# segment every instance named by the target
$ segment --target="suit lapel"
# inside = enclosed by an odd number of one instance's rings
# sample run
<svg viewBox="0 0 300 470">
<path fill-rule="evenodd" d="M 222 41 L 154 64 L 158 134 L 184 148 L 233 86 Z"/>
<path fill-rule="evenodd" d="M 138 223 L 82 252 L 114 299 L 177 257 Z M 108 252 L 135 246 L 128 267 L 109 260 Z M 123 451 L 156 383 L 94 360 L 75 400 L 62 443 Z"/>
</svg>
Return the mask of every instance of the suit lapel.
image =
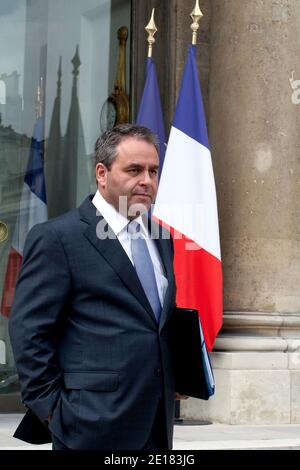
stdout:
<svg viewBox="0 0 300 470">
<path fill-rule="evenodd" d="M 161 226 L 152 221 L 151 224 L 151 233 L 150 231 L 150 226 L 148 231 L 152 234 L 162 262 L 164 267 L 166 276 L 168 280 L 168 287 L 165 295 L 162 313 L 159 326 L 159 330 L 161 330 L 167 320 L 172 302 L 172 298 L 174 294 L 175 288 L 173 266 L 173 262 L 169 247 L 170 243 L 168 239 L 169 232 L 168 232 Z"/>
<path fill-rule="evenodd" d="M 111 266 L 126 286 L 146 310 L 156 325 L 156 321 L 154 313 L 145 294 L 139 279 L 135 270 L 125 251 L 108 224 L 105 226 L 106 232 L 106 236 L 101 239 L 97 233 L 97 227 L 99 223 L 104 227 L 105 223 L 105 220 L 92 204 L 90 195 L 79 208 L 79 212 L 82 220 L 88 224 L 83 233 L 84 235 L 100 254 Z"/>
<path fill-rule="evenodd" d="M 159 326 L 159 330 L 161 330 L 167 320 L 170 313 L 170 309 L 172 302 L 172 298 L 174 294 L 175 286 L 174 280 L 172 259 L 170 255 L 168 246 L 169 242 L 168 240 L 156 239 L 156 245 L 160 254 L 162 261 L 164 265 L 166 274 L 168 281 L 168 285 L 164 300 L 162 312 Z"/>
</svg>

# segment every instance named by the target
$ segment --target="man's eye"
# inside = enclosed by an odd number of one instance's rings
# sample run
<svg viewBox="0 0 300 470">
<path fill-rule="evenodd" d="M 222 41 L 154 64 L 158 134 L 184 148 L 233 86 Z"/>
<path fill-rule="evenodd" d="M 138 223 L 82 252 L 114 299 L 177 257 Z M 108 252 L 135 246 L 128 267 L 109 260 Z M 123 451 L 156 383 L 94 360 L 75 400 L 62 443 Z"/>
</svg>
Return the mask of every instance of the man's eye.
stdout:
<svg viewBox="0 0 300 470">
<path fill-rule="evenodd" d="M 158 170 L 157 169 L 155 170 L 150 170 L 150 174 L 154 176 L 156 176 L 158 174 Z"/>
<path fill-rule="evenodd" d="M 129 173 L 136 174 L 138 173 L 138 169 L 131 169 L 130 168 Z"/>
</svg>

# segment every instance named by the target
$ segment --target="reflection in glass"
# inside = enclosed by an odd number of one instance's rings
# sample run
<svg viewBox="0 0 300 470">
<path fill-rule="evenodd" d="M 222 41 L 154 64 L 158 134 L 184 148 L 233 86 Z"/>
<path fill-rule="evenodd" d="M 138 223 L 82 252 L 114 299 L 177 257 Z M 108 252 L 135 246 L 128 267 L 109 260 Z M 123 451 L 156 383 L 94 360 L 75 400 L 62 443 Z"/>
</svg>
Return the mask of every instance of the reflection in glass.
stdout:
<svg viewBox="0 0 300 470">
<path fill-rule="evenodd" d="M 0 305 L 4 294 L 3 288 L 14 234 L 19 223 L 18 214 L 22 213 L 22 196 L 24 177 L 33 143 L 42 142 L 47 198 L 48 213 L 49 219 L 78 205 L 88 193 L 94 191 L 95 186 L 92 156 L 95 142 L 100 132 L 99 114 L 113 88 L 118 56 L 117 31 L 123 24 L 130 28 L 130 0 L 1 0 L 0 5 L 0 214 L 0 220 L 8 228 L 5 240 L 0 239 Z M 0 314 L 0 406 L 2 394 L 15 392 L 18 388 L 7 330 L 7 318 Z M 36 92 L 41 79 L 43 100 L 43 138 L 33 139 L 36 121 Z M 127 63 L 127 82 L 129 77 L 129 67 Z"/>
</svg>

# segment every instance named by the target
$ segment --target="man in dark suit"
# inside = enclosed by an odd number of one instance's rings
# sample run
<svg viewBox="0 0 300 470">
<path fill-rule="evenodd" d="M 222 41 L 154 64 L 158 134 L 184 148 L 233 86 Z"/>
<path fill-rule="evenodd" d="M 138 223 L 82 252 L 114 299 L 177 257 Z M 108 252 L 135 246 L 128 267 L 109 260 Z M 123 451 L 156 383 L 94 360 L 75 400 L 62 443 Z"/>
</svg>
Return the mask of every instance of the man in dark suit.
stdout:
<svg viewBox="0 0 300 470">
<path fill-rule="evenodd" d="M 22 267 L 17 286 L 9 328 L 16 365 L 19 375 L 23 400 L 30 411 L 48 426 L 52 436 L 54 449 L 85 449 L 110 450 L 148 449 L 155 450 L 172 448 L 175 391 L 172 359 L 171 322 L 175 304 L 175 285 L 173 269 L 173 244 L 167 233 L 152 222 L 151 237 L 149 232 L 147 212 L 155 198 L 158 184 L 158 146 L 154 135 L 146 128 L 127 124 L 118 126 L 98 139 L 95 148 L 97 192 L 85 200 L 79 208 L 33 228 L 27 238 Z"/>
</svg>

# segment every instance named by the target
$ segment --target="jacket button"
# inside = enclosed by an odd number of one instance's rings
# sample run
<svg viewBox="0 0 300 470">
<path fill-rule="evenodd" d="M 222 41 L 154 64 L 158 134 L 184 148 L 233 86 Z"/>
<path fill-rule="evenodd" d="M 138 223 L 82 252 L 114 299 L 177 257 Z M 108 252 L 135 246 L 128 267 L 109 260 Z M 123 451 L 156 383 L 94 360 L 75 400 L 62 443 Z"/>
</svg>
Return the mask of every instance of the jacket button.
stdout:
<svg viewBox="0 0 300 470">
<path fill-rule="evenodd" d="M 162 371 L 161 372 L 161 368 L 157 368 L 159 369 L 156 369 L 156 373 L 159 377 L 160 376 Z"/>
</svg>

